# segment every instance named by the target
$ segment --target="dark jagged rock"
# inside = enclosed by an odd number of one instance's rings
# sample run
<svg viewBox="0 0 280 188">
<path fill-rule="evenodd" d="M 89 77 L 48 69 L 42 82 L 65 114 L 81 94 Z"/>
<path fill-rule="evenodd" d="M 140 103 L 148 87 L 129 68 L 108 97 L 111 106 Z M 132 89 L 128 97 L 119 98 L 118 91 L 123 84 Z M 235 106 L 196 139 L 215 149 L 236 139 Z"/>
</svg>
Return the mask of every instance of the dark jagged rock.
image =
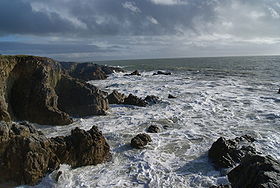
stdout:
<svg viewBox="0 0 280 188">
<path fill-rule="evenodd" d="M 240 162 L 243 157 L 248 154 L 256 153 L 256 150 L 252 147 L 250 145 L 254 140 L 255 139 L 247 135 L 243 135 L 245 136 L 234 138 L 236 139 L 230 140 L 226 140 L 225 138 L 221 137 L 215 142 L 212 145 L 209 151 L 208 150 L 208 155 L 211 160 L 217 168 L 224 168 L 233 167 L 236 163 Z"/>
<path fill-rule="evenodd" d="M 149 143 L 147 142 L 152 142 L 152 141 L 151 137 L 148 134 L 142 133 L 140 134 L 139 134 L 133 138 L 132 138 L 131 142 L 131 146 L 134 148 L 139 149 L 143 149 L 144 147 L 145 146 Z"/>
<path fill-rule="evenodd" d="M 56 92 L 58 96 L 58 107 L 65 112 L 72 116 L 79 117 L 95 115 L 105 115 L 105 111 L 109 108 L 107 99 L 105 98 L 104 93 L 94 86 L 76 79 L 69 77 L 71 76 L 63 75 L 62 76 L 56 87 Z"/>
<path fill-rule="evenodd" d="M 107 97 L 109 104 L 122 104 L 124 103 L 124 99 L 127 97 L 125 95 L 118 92 L 119 91 L 114 90 L 111 94 L 107 96 Z"/>
<path fill-rule="evenodd" d="M 153 95 L 150 95 L 146 96 L 146 98 L 144 100 L 151 105 L 152 104 L 156 104 L 160 102 L 159 97 Z"/>
<path fill-rule="evenodd" d="M 152 74 L 154 75 L 171 75 L 171 72 L 157 71 L 157 73 Z"/>
<path fill-rule="evenodd" d="M 156 125 L 152 125 L 147 128 L 147 132 L 152 133 L 159 133 L 160 132 L 160 128 Z"/>
<path fill-rule="evenodd" d="M 123 104 L 130 105 L 140 106 L 143 107 L 147 105 L 147 102 L 144 100 L 140 98 L 138 98 L 138 97 L 131 94 L 128 94 L 130 95 L 126 98 L 124 100 Z"/>
<path fill-rule="evenodd" d="M 141 75 L 138 70 L 137 70 L 133 71 L 133 72 L 129 74 L 125 74 L 124 76 L 131 76 L 136 75 L 137 76 L 141 76 Z"/>
<path fill-rule="evenodd" d="M 48 58 L 29 56 L 0 56 L 0 120 L 8 121 L 13 120 L 26 120 L 41 124 L 49 124 L 62 125 L 69 124 L 72 122 L 71 118 L 57 107 L 57 97 L 54 88 L 59 80 L 60 79 L 61 71 L 58 64 L 54 61 Z"/>
<path fill-rule="evenodd" d="M 279 188 L 280 182 L 280 162 L 274 159 L 270 156 L 251 155 L 247 155 L 246 157 L 242 159 L 241 163 L 231 171 L 229 172 L 228 177 L 231 184 L 233 188 Z"/>
<path fill-rule="evenodd" d="M 43 135 L 42 132 L 38 131 L 30 125 L 26 123 L 20 123 L 22 124 L 0 122 L 0 183 L 13 182 L 17 184 L 17 185 L 22 184 L 34 185 L 40 181 L 46 174 L 51 172 L 59 167 L 59 164 L 68 164 L 74 167 L 89 165 L 95 165 L 99 163 L 104 162 L 112 156 L 109 151 L 109 147 L 101 132 L 95 127 L 88 131 L 81 130 L 77 128 L 71 131 L 71 135 L 64 137 L 48 138 Z"/>
<path fill-rule="evenodd" d="M 174 96 L 170 94 L 169 93 L 168 98 L 172 99 L 176 98 L 178 98 Z"/>
<path fill-rule="evenodd" d="M 92 63 L 82 63 L 64 62 L 60 62 L 61 65 L 68 74 L 74 78 L 81 79 L 85 81 L 94 80 L 103 80 L 107 78 L 109 76 L 106 76 L 115 72 L 124 72 L 124 70 L 120 68 L 116 67 L 111 67 L 103 65 L 100 65 Z"/>
</svg>

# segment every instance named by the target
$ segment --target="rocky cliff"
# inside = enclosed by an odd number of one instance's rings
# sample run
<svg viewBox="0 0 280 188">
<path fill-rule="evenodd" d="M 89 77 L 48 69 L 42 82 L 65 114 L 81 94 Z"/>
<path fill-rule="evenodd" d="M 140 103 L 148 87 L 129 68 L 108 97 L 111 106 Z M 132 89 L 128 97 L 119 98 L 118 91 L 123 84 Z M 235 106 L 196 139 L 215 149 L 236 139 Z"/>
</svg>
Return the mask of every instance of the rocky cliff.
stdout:
<svg viewBox="0 0 280 188">
<path fill-rule="evenodd" d="M 87 115 L 95 115 L 104 114 L 104 111 L 108 109 L 108 104 L 107 100 L 97 88 L 90 87 L 86 86 L 86 83 L 68 77 L 63 72 L 58 63 L 51 59 L 42 57 L 26 56 L 0 56 L 0 120 L 8 121 L 13 120 L 27 120 L 38 124 L 61 125 L 71 124 L 72 120 L 69 115 L 80 116 Z M 74 105 L 78 107 L 75 112 L 67 107 Z M 72 96 L 74 95 L 80 96 L 81 93 L 84 98 Z M 61 98 L 69 99 L 68 101 Z M 67 77 L 67 84 L 65 81 Z"/>
</svg>

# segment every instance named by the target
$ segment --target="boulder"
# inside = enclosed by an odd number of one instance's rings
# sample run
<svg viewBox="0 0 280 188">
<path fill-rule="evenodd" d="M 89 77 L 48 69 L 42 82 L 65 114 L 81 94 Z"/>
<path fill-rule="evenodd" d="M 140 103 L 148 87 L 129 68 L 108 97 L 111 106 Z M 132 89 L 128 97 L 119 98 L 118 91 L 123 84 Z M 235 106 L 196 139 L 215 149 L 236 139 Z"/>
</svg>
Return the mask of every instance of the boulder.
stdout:
<svg viewBox="0 0 280 188">
<path fill-rule="evenodd" d="M 152 141 L 151 137 L 148 134 L 142 133 L 137 135 L 133 138 L 132 138 L 131 142 L 131 146 L 134 148 L 139 149 L 143 149 L 145 145 L 146 146 L 149 143 L 147 142 L 152 142 Z"/>
<path fill-rule="evenodd" d="M 127 97 L 125 95 L 118 92 L 119 91 L 114 90 L 112 93 L 107 96 L 107 97 L 109 104 L 122 104 L 124 103 L 124 99 Z"/>
<path fill-rule="evenodd" d="M 152 133 L 159 133 L 160 132 L 160 128 L 156 125 L 152 125 L 147 128 L 147 132 Z"/>
<path fill-rule="evenodd" d="M 148 104 L 153 105 L 151 104 L 156 104 L 160 102 L 159 97 L 153 95 L 149 95 L 145 97 L 147 98 L 144 99 Z"/>
<path fill-rule="evenodd" d="M 43 133 L 37 130 L 27 123 L 12 123 L 0 122 L 0 183 L 14 182 L 17 185 L 23 184 L 34 185 L 36 184 L 47 174 L 58 168 L 60 164 L 68 164 L 73 167 L 77 167 L 87 165 L 94 165 L 107 161 L 111 156 L 108 144 L 100 131 L 95 127 L 88 131 L 85 131 L 78 128 L 71 131 L 71 135 L 63 137 L 49 138 L 45 137 Z"/>
<path fill-rule="evenodd" d="M 124 76 L 131 76 L 136 75 L 137 76 L 141 76 L 141 75 L 138 70 L 137 70 L 133 71 L 133 72 L 129 74 L 125 74 Z"/>
<path fill-rule="evenodd" d="M 216 142 L 214 142 L 208 152 L 208 156 L 210 159 L 214 164 L 216 168 L 227 168 L 232 167 L 237 163 L 239 163 L 244 156 L 248 154 L 256 153 L 256 150 L 252 147 L 250 145 L 254 140 L 255 139 L 247 135 L 243 135 L 245 136 L 238 137 L 234 139 L 230 140 L 226 140 L 224 137 L 220 137 Z"/>
<path fill-rule="evenodd" d="M 86 81 L 93 80 L 103 80 L 107 78 L 109 76 L 106 76 L 115 72 L 124 72 L 124 70 L 120 68 L 116 67 L 111 67 L 103 65 L 100 65 L 92 63 L 82 63 L 64 62 L 60 62 L 60 63 L 62 67 L 71 77 L 79 79 Z"/>
<path fill-rule="evenodd" d="M 137 96 L 130 94 L 129 95 L 126 99 L 125 97 L 123 104 L 130 105 L 140 106 L 143 107 L 147 105 L 147 102 L 146 101 L 142 99 L 137 97 Z"/>
<path fill-rule="evenodd" d="M 171 72 L 157 71 L 157 73 L 152 74 L 154 75 L 171 75 Z"/>
<path fill-rule="evenodd" d="M 233 188 L 269 188 L 279 188 L 280 182 L 280 165 L 279 161 L 276 160 L 270 156 L 252 155 L 247 155 L 247 156 L 243 158 L 240 164 L 231 171 L 229 172 L 228 177 L 229 180 Z"/>
<path fill-rule="evenodd" d="M 96 87 L 92 85 L 77 79 L 75 79 L 67 75 L 62 75 L 55 89 L 58 96 L 58 107 L 65 112 L 71 115 L 71 116 L 80 117 L 96 115 L 106 115 L 105 111 L 109 108 L 108 100 L 106 98 L 105 93 L 104 93 Z"/>
<path fill-rule="evenodd" d="M 178 98 L 174 96 L 170 94 L 169 93 L 168 98 L 172 99 L 176 98 Z"/>
</svg>

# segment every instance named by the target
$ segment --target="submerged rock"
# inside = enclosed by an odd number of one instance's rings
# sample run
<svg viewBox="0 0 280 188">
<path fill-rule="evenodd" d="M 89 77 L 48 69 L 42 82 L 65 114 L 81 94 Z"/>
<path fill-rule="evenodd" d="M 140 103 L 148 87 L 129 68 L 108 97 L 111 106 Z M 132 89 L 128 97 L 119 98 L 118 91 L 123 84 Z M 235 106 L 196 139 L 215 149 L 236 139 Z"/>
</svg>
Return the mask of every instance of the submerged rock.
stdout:
<svg viewBox="0 0 280 188">
<path fill-rule="evenodd" d="M 82 63 L 64 62 L 60 62 L 61 65 L 68 74 L 74 78 L 81 79 L 85 81 L 94 80 L 103 80 L 107 78 L 109 76 L 106 76 L 115 72 L 124 72 L 124 70 L 120 68 L 116 67 L 111 67 L 103 65 L 100 65 L 92 63 Z"/>
<path fill-rule="evenodd" d="M 266 188 L 279 188 L 280 182 L 280 162 L 274 159 L 270 156 L 251 155 L 247 155 L 246 157 L 242 159 L 241 163 L 231 171 L 229 172 L 228 177 L 231 184 L 233 188 L 253 188 L 257 187 Z"/>
<path fill-rule="evenodd" d="M 126 99 L 125 97 L 123 104 L 129 105 L 133 105 L 143 107 L 147 105 L 147 102 L 146 101 L 142 99 L 137 97 L 137 96 L 130 94 L 129 95 Z"/>
<path fill-rule="evenodd" d="M 144 99 L 148 104 L 153 105 L 151 104 L 156 104 L 160 102 L 159 97 L 153 95 L 149 95 L 145 97 L 147 98 Z"/>
<path fill-rule="evenodd" d="M 152 133 L 159 133 L 160 132 L 160 128 L 156 125 L 152 125 L 147 128 L 147 132 Z"/>
<path fill-rule="evenodd" d="M 119 91 L 114 90 L 111 94 L 107 96 L 107 97 L 109 104 L 122 104 L 124 103 L 124 99 L 127 97 L 125 95 L 118 92 Z"/>
<path fill-rule="evenodd" d="M 176 98 L 178 98 L 174 96 L 170 94 L 169 93 L 168 98 L 172 99 Z"/>
<path fill-rule="evenodd" d="M 224 139 L 226 138 L 221 137 L 215 142 L 212 145 L 209 151 L 208 150 L 208 155 L 211 160 L 217 168 L 224 168 L 233 167 L 236 163 L 240 162 L 243 157 L 248 154 L 256 153 L 256 150 L 252 147 L 250 145 L 254 140 L 255 139 L 247 135 L 243 135 L 245 136 L 234 138 L 236 139 L 228 140 Z"/>
<path fill-rule="evenodd" d="M 157 73 L 152 74 L 154 75 L 171 75 L 171 72 L 157 71 Z"/>
<path fill-rule="evenodd" d="M 71 116 L 80 117 L 95 115 L 106 115 L 105 111 L 109 109 L 108 101 L 105 96 L 103 92 L 96 87 L 92 85 L 70 77 L 66 75 L 62 75 L 60 80 L 57 85 L 55 89 L 58 96 L 58 107 L 65 112 L 71 115 Z"/>
<path fill-rule="evenodd" d="M 125 74 L 124 76 L 131 76 L 136 75 L 137 76 L 141 76 L 141 75 L 138 70 L 137 70 L 133 71 L 133 72 L 129 74 Z"/>
<path fill-rule="evenodd" d="M 131 146 L 134 148 L 139 149 L 143 149 L 144 147 L 145 146 L 149 143 L 147 142 L 152 142 L 152 141 L 151 137 L 148 134 L 142 133 L 140 134 L 139 134 L 133 138 L 132 138 L 131 142 Z"/>
<path fill-rule="evenodd" d="M 87 165 L 95 165 L 99 163 L 104 162 L 109 159 L 111 155 L 109 151 L 109 147 L 101 132 L 95 127 L 88 131 L 85 131 L 78 128 L 71 131 L 71 135 L 63 137 L 47 138 L 39 131 L 27 123 L 23 123 L 19 124 L 15 123 L 10 123 L 0 122 L 0 183 L 13 182 L 18 185 L 21 184 L 35 185 L 47 174 L 58 168 L 60 164 L 68 164 L 73 167 L 77 167 Z"/>
</svg>

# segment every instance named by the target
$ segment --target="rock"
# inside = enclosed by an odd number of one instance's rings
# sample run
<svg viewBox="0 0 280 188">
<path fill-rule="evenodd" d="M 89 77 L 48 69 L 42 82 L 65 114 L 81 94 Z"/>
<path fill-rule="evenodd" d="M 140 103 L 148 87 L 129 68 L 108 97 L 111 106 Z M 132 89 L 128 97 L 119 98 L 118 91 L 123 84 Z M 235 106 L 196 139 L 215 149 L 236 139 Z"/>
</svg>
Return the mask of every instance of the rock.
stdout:
<svg viewBox="0 0 280 188">
<path fill-rule="evenodd" d="M 170 94 L 169 93 L 168 98 L 172 99 L 176 98 L 178 98 L 174 96 Z"/>
<path fill-rule="evenodd" d="M 133 72 L 129 74 L 125 74 L 124 76 L 131 76 L 136 75 L 137 76 L 141 76 L 141 75 L 138 70 L 137 70 L 133 71 Z"/>
<path fill-rule="evenodd" d="M 153 74 L 154 75 L 171 75 L 171 72 L 170 72 L 156 71 L 158 72 Z"/>
<path fill-rule="evenodd" d="M 55 177 L 55 181 L 58 182 L 59 178 L 62 174 L 62 171 L 58 171 Z"/>
<path fill-rule="evenodd" d="M 79 79 L 86 81 L 93 80 L 103 80 L 107 78 L 109 76 L 106 76 L 115 72 L 123 72 L 125 71 L 120 68 L 116 67 L 112 67 L 101 65 L 96 64 L 92 63 L 82 63 L 64 62 L 60 62 L 61 65 L 64 69 L 71 77 Z"/>
<path fill-rule="evenodd" d="M 151 137 L 148 134 L 142 133 L 140 134 L 139 134 L 133 138 L 132 138 L 131 142 L 131 146 L 134 148 L 139 149 L 143 149 L 144 147 L 145 146 L 149 143 L 147 142 L 152 142 L 152 141 Z"/>
<path fill-rule="evenodd" d="M 124 100 L 123 104 L 130 105 L 140 106 L 143 107 L 147 105 L 147 102 L 144 100 L 140 98 L 138 98 L 138 97 L 131 94 L 128 94 L 130 95 L 126 98 Z"/>
<path fill-rule="evenodd" d="M 280 88 L 278 91 L 278 94 L 280 94 Z"/>
<path fill-rule="evenodd" d="M 160 128 L 156 125 L 152 125 L 147 128 L 147 132 L 152 133 L 159 133 L 160 132 Z"/>
<path fill-rule="evenodd" d="M 1 68 L 0 77 L 0 120 L 8 121 L 13 120 L 26 120 L 40 124 L 59 125 L 64 125 L 72 123 L 72 120 L 69 115 L 60 110 L 57 106 L 57 98 L 54 88 L 59 80 L 60 79 L 61 71 L 58 63 L 48 58 L 29 56 L 0 56 L 0 70 Z"/>
<path fill-rule="evenodd" d="M 270 156 L 251 155 L 247 155 L 246 157 L 242 159 L 241 163 L 231 171 L 229 172 L 228 177 L 231 184 L 233 188 L 247 188 L 251 187 L 272 188 L 279 188 L 280 182 L 280 162 L 274 159 Z"/>
<path fill-rule="evenodd" d="M 144 100 L 151 105 L 154 104 L 156 104 L 160 102 L 159 97 L 153 95 L 150 95 L 146 96 L 146 98 Z"/>
<path fill-rule="evenodd" d="M 118 92 L 119 91 L 114 90 L 111 94 L 107 96 L 107 97 L 109 104 L 122 104 L 124 103 L 124 99 L 127 97 L 125 95 Z"/>
<path fill-rule="evenodd" d="M 22 184 L 35 185 L 47 174 L 58 168 L 60 164 L 68 164 L 73 167 L 77 167 L 87 165 L 95 165 L 99 163 L 104 162 L 111 157 L 108 144 L 100 131 L 95 127 L 88 131 L 85 131 L 77 128 L 71 131 L 71 135 L 63 137 L 47 138 L 39 131 L 27 123 L 12 123 L 0 122 L 0 183 L 13 182 L 18 185 Z"/>
<path fill-rule="evenodd" d="M 235 138 L 236 139 L 230 140 L 226 140 L 225 138 L 221 137 L 215 142 L 212 145 L 209 151 L 208 152 L 208 156 L 214 164 L 216 168 L 226 168 L 233 167 L 236 163 L 240 162 L 243 157 L 248 154 L 255 153 L 256 153 L 255 149 L 249 145 L 255 140 L 253 138 L 247 135 L 244 136 Z"/>
<path fill-rule="evenodd" d="M 106 98 L 104 93 L 94 86 L 66 75 L 62 75 L 60 80 L 57 85 L 55 89 L 58 96 L 58 107 L 65 112 L 71 115 L 71 116 L 80 117 L 96 115 L 106 115 L 105 111 L 109 108 L 108 100 Z"/>
<path fill-rule="evenodd" d="M 208 188 L 232 188 L 231 185 L 220 185 L 216 186 L 214 185 Z"/>
</svg>

